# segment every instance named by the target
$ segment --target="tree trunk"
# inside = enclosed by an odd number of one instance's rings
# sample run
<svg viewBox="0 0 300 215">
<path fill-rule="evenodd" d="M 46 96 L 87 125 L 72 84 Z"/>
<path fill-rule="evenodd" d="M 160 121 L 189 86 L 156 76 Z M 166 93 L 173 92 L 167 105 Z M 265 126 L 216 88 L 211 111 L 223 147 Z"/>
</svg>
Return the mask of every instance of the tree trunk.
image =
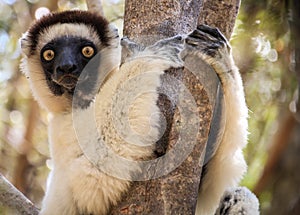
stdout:
<svg viewBox="0 0 300 215">
<path fill-rule="evenodd" d="M 227 38 L 229 40 L 234 28 L 235 21 L 237 16 L 240 5 L 240 0 L 223 0 L 219 1 L 207 0 L 203 0 L 203 2 L 200 9 L 200 14 L 198 19 L 198 23 L 201 24 L 205 24 L 210 26 L 219 28 L 221 31 Z"/>
<path fill-rule="evenodd" d="M 223 129 L 219 126 L 222 116 L 220 115 L 223 102 L 218 78 L 212 68 L 203 62 L 189 62 L 195 67 L 182 70 L 174 70 L 167 71 L 162 79 L 163 86 L 161 90 L 160 99 L 158 103 L 163 114 L 167 122 L 166 130 L 162 138 L 158 141 L 158 145 L 162 147 L 162 155 L 167 154 L 179 144 L 184 144 L 182 153 L 190 152 L 185 158 L 179 166 L 158 179 L 154 173 L 161 172 L 161 163 L 157 162 L 148 172 L 153 172 L 153 180 L 134 182 L 130 190 L 120 203 L 112 209 L 111 214 L 194 214 L 197 199 L 201 173 L 205 154 L 205 149 L 207 141 L 212 142 L 216 140 L 216 134 Z M 199 19 L 202 23 L 209 23 L 226 30 L 226 36 L 230 38 L 239 6 L 239 1 L 218 1 L 217 3 L 212 0 L 208 1 L 194 0 L 189 1 L 181 0 L 144 1 L 142 4 L 136 0 L 127 0 L 125 5 L 124 34 L 136 42 L 146 45 L 152 44 L 157 40 L 179 34 L 186 34 L 196 28 Z M 194 127 L 198 128 L 196 134 L 191 135 L 190 131 L 180 132 L 180 128 L 182 117 L 178 107 L 179 95 L 179 90 L 178 83 L 182 83 L 192 95 L 192 100 L 186 100 L 186 107 L 192 106 L 193 101 L 196 105 L 196 109 L 190 112 L 191 116 L 199 116 L 189 118 L 187 123 Z M 212 4 L 216 15 L 220 12 L 220 16 L 206 17 L 204 13 L 208 8 L 212 8 Z M 220 23 L 217 18 L 225 14 L 233 18 L 225 22 Z M 176 161 L 176 153 L 170 156 L 170 161 L 163 163 L 167 166 Z M 180 142 L 179 137 L 184 133 L 184 143 Z M 201 73 L 193 74 L 192 71 L 199 70 L 201 67 Z M 211 124 L 214 128 L 210 129 Z"/>
</svg>

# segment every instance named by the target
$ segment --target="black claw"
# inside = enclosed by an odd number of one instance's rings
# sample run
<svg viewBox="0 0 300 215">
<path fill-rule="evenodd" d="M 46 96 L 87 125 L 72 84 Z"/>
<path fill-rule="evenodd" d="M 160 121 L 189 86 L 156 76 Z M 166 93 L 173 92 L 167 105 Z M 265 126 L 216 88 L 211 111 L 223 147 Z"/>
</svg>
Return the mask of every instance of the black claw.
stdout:
<svg viewBox="0 0 300 215">
<path fill-rule="evenodd" d="M 198 46 L 199 44 L 199 40 L 196 39 L 196 38 L 189 36 L 191 37 L 187 37 L 186 39 L 186 43 L 193 46 Z"/>
<path fill-rule="evenodd" d="M 195 30 L 188 36 L 203 40 L 207 40 L 208 39 L 207 36 L 209 36 L 202 31 L 196 30 Z"/>
<path fill-rule="evenodd" d="M 216 50 L 207 48 L 208 49 L 204 49 L 204 53 L 209 56 L 214 57 L 215 57 L 217 53 Z"/>
<path fill-rule="evenodd" d="M 208 34 L 219 40 L 223 41 L 223 42 L 227 43 L 227 39 L 226 38 L 221 32 L 218 28 L 214 28 L 206 25 L 198 25 L 197 28 L 198 30 Z"/>
<path fill-rule="evenodd" d="M 199 30 L 212 35 L 213 36 L 217 37 L 219 32 L 220 31 L 216 28 L 211 27 L 207 25 L 198 25 L 197 28 Z"/>
<path fill-rule="evenodd" d="M 212 49 L 219 49 L 222 45 L 222 43 L 218 42 L 219 43 L 214 43 L 210 44 L 209 48 Z"/>
<path fill-rule="evenodd" d="M 173 38 L 180 41 L 183 40 L 183 37 L 180 35 L 178 35 Z"/>
<path fill-rule="evenodd" d="M 186 44 L 192 47 L 196 48 L 201 52 L 212 57 L 215 57 L 219 50 L 219 49 L 227 47 L 227 45 L 230 50 L 230 46 L 228 44 L 226 39 L 222 34 L 217 28 L 213 28 L 206 25 L 199 25 L 196 30 L 189 34 L 187 38 L 185 40 Z"/>
</svg>

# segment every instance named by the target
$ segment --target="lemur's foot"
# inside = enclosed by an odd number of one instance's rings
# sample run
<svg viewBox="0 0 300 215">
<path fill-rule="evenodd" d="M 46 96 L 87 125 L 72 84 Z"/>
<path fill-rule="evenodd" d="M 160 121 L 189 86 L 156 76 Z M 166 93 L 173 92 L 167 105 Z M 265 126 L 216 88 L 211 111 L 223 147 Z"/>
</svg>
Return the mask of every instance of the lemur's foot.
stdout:
<svg viewBox="0 0 300 215">
<path fill-rule="evenodd" d="M 181 54 L 182 59 L 185 59 L 186 56 L 195 55 L 203 60 L 214 68 L 216 72 L 219 76 L 225 73 L 230 73 L 232 66 L 231 48 L 227 40 L 223 34 L 216 28 L 212 28 L 208 26 L 204 25 L 199 25 L 196 30 L 190 33 L 185 40 L 185 45 L 184 50 Z"/>
<path fill-rule="evenodd" d="M 235 188 L 230 188 L 226 190 L 220 202 L 219 207 L 216 212 L 215 215 L 234 215 L 238 214 L 253 215 L 259 215 L 259 202 L 257 198 L 248 188 L 244 187 L 237 187 Z"/>
</svg>

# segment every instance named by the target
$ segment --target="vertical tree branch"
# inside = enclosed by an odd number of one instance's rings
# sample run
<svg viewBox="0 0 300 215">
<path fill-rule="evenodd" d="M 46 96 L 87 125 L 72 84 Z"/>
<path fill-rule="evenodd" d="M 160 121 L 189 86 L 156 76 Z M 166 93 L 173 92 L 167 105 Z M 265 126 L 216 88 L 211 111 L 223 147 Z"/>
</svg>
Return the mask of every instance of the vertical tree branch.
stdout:
<svg viewBox="0 0 300 215">
<path fill-rule="evenodd" d="M 170 37 L 179 34 L 185 34 L 196 28 L 197 18 L 199 13 L 201 1 L 197 0 L 188 1 L 182 0 L 176 0 L 148 1 L 144 1 L 142 5 L 139 1 L 129 0 L 125 3 L 124 30 L 124 35 L 125 35 L 139 43 L 143 44 L 148 45 L 162 38 Z"/>
<path fill-rule="evenodd" d="M 233 31 L 235 23 L 236 17 L 237 17 L 240 5 L 240 0 L 221 0 L 217 1 L 209 0 L 203 0 L 203 4 L 201 6 L 200 11 L 200 15 L 198 19 L 198 24 L 204 24 L 219 28 L 220 30 L 227 38 L 229 40 Z"/>
<path fill-rule="evenodd" d="M 167 121 L 167 128 L 162 138 L 158 143 L 170 150 L 178 143 L 180 129 L 177 124 L 181 122 L 181 117 L 176 102 L 178 98 L 179 88 L 171 79 L 170 77 L 174 78 L 184 84 L 184 85 L 193 96 L 193 99 L 197 105 L 197 110 L 193 110 L 201 117 L 199 119 L 195 118 L 190 118 L 188 123 L 195 125 L 201 120 L 201 125 L 195 138 L 190 136 L 187 130 L 184 139 L 186 145 L 194 144 L 195 146 L 192 152 L 180 166 L 165 176 L 152 180 L 133 183 L 132 187 L 121 203 L 112 210 L 112 214 L 193 214 L 195 210 L 204 154 L 211 121 L 218 80 L 213 70 L 208 66 L 202 62 L 192 62 L 195 67 L 194 69 L 203 68 L 203 76 L 197 76 L 186 69 L 182 70 L 175 70 L 167 71 L 162 78 L 163 84 L 158 104 Z M 201 1 L 197 0 L 188 1 L 182 0 L 145 1 L 142 5 L 138 1 L 128 0 L 125 5 L 124 34 L 135 41 L 147 45 L 152 44 L 159 39 L 172 36 L 178 34 L 185 34 L 196 28 L 198 16 L 200 9 Z M 155 164 L 150 171 L 155 172 Z M 193 101 L 187 101 L 187 107 Z M 166 96 L 165 92 L 172 97 Z"/>
<path fill-rule="evenodd" d="M 176 106 L 176 99 L 178 95 L 178 86 L 172 84 L 168 76 L 171 76 L 182 82 L 188 89 L 197 105 L 197 112 L 201 118 L 197 119 L 190 119 L 189 123 L 193 124 L 201 120 L 201 125 L 196 140 L 192 140 L 185 136 L 185 144 L 195 144 L 194 150 L 182 164 L 176 169 L 167 175 L 163 177 L 149 181 L 133 183 L 132 189 L 119 205 L 112 210 L 112 214 L 193 214 L 195 211 L 195 207 L 205 151 L 206 143 L 208 139 L 209 130 L 215 105 L 220 106 L 222 103 L 222 93 L 219 89 L 219 81 L 212 68 L 201 62 L 186 62 L 190 65 L 196 66 L 188 69 L 195 70 L 202 68 L 203 73 L 197 76 L 186 69 L 168 71 L 162 79 L 163 85 L 162 92 L 173 92 L 174 102 L 162 93 L 158 104 L 167 121 L 167 128 L 164 135 L 159 144 L 165 145 L 169 150 L 174 147 L 178 140 L 179 134 L 179 130 L 175 123 L 180 122 L 180 114 Z M 141 4 L 137 1 L 133 0 L 127 0 L 125 6 L 124 29 L 124 34 L 135 41 L 147 45 L 151 44 L 160 39 L 178 34 L 185 34 L 193 30 L 200 21 L 205 19 L 204 10 L 208 10 L 207 7 L 212 5 L 214 1 L 206 1 L 207 4 L 203 6 L 202 1 L 196 0 L 189 1 L 179 0 L 146 1 Z M 232 31 L 239 4 L 238 0 L 235 6 L 232 2 L 225 4 L 215 4 L 215 14 L 221 13 L 219 16 L 214 16 L 207 20 L 207 24 L 213 24 L 222 30 L 226 30 L 225 34 L 229 37 Z M 229 12 L 232 19 L 224 21 L 222 17 L 222 23 L 218 22 L 220 17 L 225 14 L 227 18 Z M 219 124 L 221 119 L 220 115 L 214 113 L 214 121 L 215 125 Z M 224 7 L 228 11 L 221 12 Z M 218 131 L 209 133 L 216 135 Z M 198 17 L 200 10 L 202 18 Z M 217 110 L 214 111 L 219 113 L 221 109 Z M 210 140 L 215 141 L 215 136 Z"/>
</svg>

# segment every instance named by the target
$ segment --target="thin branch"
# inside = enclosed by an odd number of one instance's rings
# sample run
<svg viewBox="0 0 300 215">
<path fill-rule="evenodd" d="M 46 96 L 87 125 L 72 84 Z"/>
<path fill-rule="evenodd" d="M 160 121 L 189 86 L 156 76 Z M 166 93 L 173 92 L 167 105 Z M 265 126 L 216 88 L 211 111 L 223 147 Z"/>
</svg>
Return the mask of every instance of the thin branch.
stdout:
<svg viewBox="0 0 300 215">
<path fill-rule="evenodd" d="M 37 215 L 39 212 L 38 208 L 35 207 L 32 202 L 28 199 L 18 190 L 0 173 L 0 205 L 8 207 L 16 210 L 19 214 L 26 215 Z"/>
<path fill-rule="evenodd" d="M 103 10 L 103 9 L 102 5 L 101 0 L 86 0 L 87 7 L 90 12 L 98 13 L 98 14 L 103 16 L 104 15 Z"/>
<path fill-rule="evenodd" d="M 177 168 L 170 172 L 165 171 L 166 175 L 151 180 L 135 182 L 132 185 L 131 190 L 125 194 L 121 202 L 112 209 L 111 214 L 121 214 L 125 215 L 134 214 L 194 214 L 197 199 L 206 142 L 209 131 L 209 127 L 212 114 L 212 108 L 211 101 L 204 89 L 210 89 L 215 90 L 213 82 L 210 78 L 204 79 L 197 77 L 187 70 L 173 69 L 165 72 L 161 79 L 162 84 L 159 90 L 160 94 L 159 96 L 158 105 L 162 114 L 166 120 L 166 128 L 162 137 L 157 143 L 161 154 L 167 153 L 169 157 L 168 160 L 162 159 L 155 159 L 151 168 L 142 170 L 150 174 L 154 174 L 168 169 L 167 167 L 170 163 L 174 163 L 177 159 L 178 154 L 169 152 L 176 152 L 175 146 L 181 145 L 186 147 L 179 153 L 186 154 L 188 146 L 193 146 L 192 151 L 182 162 Z M 125 5 L 124 28 L 124 34 L 136 42 L 145 45 L 150 45 L 160 39 L 172 36 L 178 34 L 185 34 L 196 28 L 198 14 L 200 7 L 200 0 L 195 0 L 189 1 L 181 0 L 171 1 L 167 0 L 157 1 L 144 1 L 143 4 L 135 0 L 127 0 Z M 179 104 L 179 96 L 180 88 L 177 83 L 182 83 L 193 96 L 191 99 L 185 98 L 184 107 L 177 108 Z M 184 120 L 184 116 L 183 111 L 180 112 L 181 108 L 193 107 L 193 101 L 200 106 L 194 108 L 189 108 L 189 118 Z M 190 128 L 198 128 L 199 116 L 201 116 L 201 128 L 194 132 L 183 125 L 185 120 L 189 122 Z M 207 66 L 205 67 L 211 71 L 203 70 L 203 74 L 214 74 L 214 70 Z M 200 61 L 196 68 L 205 68 L 204 62 Z M 199 80 L 207 80 L 203 85 Z M 161 163 L 166 168 L 160 168 Z M 179 141 L 184 140 L 184 144 Z"/>
</svg>

